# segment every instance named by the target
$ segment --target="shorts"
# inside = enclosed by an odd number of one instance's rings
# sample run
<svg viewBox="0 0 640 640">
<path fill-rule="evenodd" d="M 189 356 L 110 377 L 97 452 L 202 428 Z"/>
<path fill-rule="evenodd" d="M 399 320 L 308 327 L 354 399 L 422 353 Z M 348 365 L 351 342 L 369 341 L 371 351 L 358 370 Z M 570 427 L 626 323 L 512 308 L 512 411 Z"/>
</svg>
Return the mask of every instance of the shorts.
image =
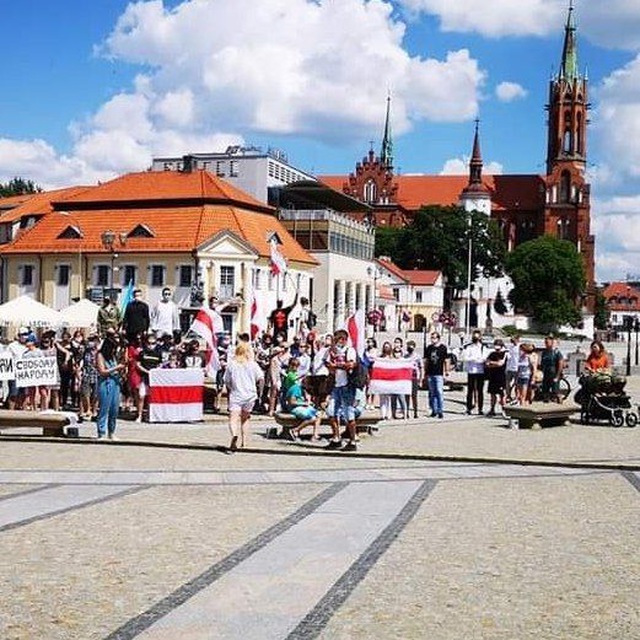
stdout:
<svg viewBox="0 0 640 640">
<path fill-rule="evenodd" d="M 331 397 L 332 397 L 334 404 L 333 410 L 335 417 L 342 417 L 348 422 L 354 421 L 356 419 L 354 403 L 355 405 L 355 391 L 347 385 L 339 387 L 334 387 Z"/>
<path fill-rule="evenodd" d="M 256 399 L 246 401 L 232 400 L 230 398 L 228 408 L 230 413 L 236 411 L 247 414 L 252 412 Z"/>
<path fill-rule="evenodd" d="M 304 421 L 316 418 L 318 414 L 317 410 L 313 407 L 307 406 L 296 406 L 291 409 L 290 413 L 297 419 L 301 421 Z"/>
<path fill-rule="evenodd" d="M 519 387 L 529 386 L 531 379 L 528 377 L 517 377 L 516 380 L 516 385 Z"/>
</svg>

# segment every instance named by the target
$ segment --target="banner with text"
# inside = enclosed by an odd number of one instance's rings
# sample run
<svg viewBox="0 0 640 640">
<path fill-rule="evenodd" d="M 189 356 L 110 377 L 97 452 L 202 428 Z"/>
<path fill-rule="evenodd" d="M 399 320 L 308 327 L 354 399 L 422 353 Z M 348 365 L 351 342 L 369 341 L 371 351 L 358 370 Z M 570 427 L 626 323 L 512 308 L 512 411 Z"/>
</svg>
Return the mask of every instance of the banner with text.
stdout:
<svg viewBox="0 0 640 640">
<path fill-rule="evenodd" d="M 13 355 L 10 349 L 4 349 L 0 351 L 0 381 L 13 380 L 15 379 L 15 365 Z"/>
<path fill-rule="evenodd" d="M 17 387 L 45 386 L 59 384 L 57 360 L 55 356 L 35 356 L 37 357 L 20 358 L 15 361 L 15 378 Z"/>
</svg>

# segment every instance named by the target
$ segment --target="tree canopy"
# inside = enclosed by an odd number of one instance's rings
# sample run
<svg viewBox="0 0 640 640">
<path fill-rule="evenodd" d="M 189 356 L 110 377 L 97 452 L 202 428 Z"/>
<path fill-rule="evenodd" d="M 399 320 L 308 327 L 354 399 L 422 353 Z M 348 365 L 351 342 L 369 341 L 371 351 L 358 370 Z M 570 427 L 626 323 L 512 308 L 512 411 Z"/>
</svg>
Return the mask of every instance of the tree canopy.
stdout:
<svg viewBox="0 0 640 640">
<path fill-rule="evenodd" d="M 419 210 L 411 224 L 402 228 L 379 227 L 376 232 L 376 256 L 388 256 L 403 269 L 429 269 L 442 271 L 446 281 L 446 304 L 467 287 L 469 237 L 471 237 L 473 271 L 470 278 L 475 281 L 479 275 L 498 276 L 502 274 L 506 249 L 497 224 L 481 212 L 467 213 L 463 208 L 455 206 L 430 206 Z"/>
<path fill-rule="evenodd" d="M 568 241 L 551 236 L 543 236 L 519 245 L 506 259 L 506 273 L 511 277 L 514 287 L 509 294 L 509 300 L 517 310 L 531 316 L 540 327 L 546 330 L 555 328 L 563 324 L 577 325 L 581 319 L 581 299 L 585 291 L 586 281 L 583 261 L 574 244 Z"/>
<path fill-rule="evenodd" d="M 42 188 L 34 183 L 33 181 L 24 179 L 19 177 L 15 177 L 7 183 L 0 183 L 0 197 L 7 197 L 26 194 L 33 194 L 41 192 Z"/>
</svg>

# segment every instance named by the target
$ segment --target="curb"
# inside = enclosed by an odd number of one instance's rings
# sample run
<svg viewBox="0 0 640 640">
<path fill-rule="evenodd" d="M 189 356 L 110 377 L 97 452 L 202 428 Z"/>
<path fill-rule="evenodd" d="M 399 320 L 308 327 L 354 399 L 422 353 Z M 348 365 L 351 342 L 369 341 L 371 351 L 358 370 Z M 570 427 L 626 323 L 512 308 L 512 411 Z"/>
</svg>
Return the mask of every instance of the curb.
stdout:
<svg viewBox="0 0 640 640">
<path fill-rule="evenodd" d="M 306 449 L 286 447 L 282 449 L 249 447 L 237 450 L 234 454 L 254 454 L 311 457 L 353 458 L 377 460 L 399 460 L 433 462 L 445 462 L 467 464 L 482 464 L 543 467 L 550 468 L 563 468 L 593 470 L 640 472 L 640 462 L 635 464 L 625 463 L 610 463 L 499 458 L 464 456 L 448 456 L 425 454 L 380 453 L 328 451 L 320 449 Z M 132 447 L 140 447 L 200 451 L 209 451 L 227 454 L 231 453 L 228 447 L 220 445 L 178 443 L 131 440 L 101 441 L 91 438 L 60 438 L 37 436 L 11 436 L 0 434 L 0 441 L 62 444 Z"/>
</svg>

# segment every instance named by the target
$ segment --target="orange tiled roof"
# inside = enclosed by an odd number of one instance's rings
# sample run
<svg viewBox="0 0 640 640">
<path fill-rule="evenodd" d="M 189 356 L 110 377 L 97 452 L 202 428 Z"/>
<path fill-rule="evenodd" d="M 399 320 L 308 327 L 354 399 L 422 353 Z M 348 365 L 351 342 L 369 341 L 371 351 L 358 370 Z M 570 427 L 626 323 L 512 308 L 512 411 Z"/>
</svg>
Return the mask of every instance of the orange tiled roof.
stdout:
<svg viewBox="0 0 640 640">
<path fill-rule="evenodd" d="M 15 222 L 27 215 L 43 215 L 53 211 L 52 201 L 56 201 L 61 204 L 66 202 L 68 198 L 75 196 L 83 192 L 91 189 L 91 187 L 81 186 L 65 188 L 33 194 L 25 196 L 16 196 L 13 198 L 0 201 L 0 209 L 2 209 L 2 201 L 23 198 L 23 200 L 17 202 L 17 206 L 10 208 L 5 214 L 0 217 L 0 222 Z M 57 207 L 62 210 L 64 207 Z"/>
<path fill-rule="evenodd" d="M 468 185 L 469 179 L 467 175 L 400 175 L 394 177 L 394 183 L 398 185 L 397 201 L 400 206 L 408 210 L 418 210 L 421 206 L 436 205 L 446 206 L 458 204 L 461 192 Z M 483 175 L 483 183 L 491 193 L 493 211 L 516 210 L 530 211 L 539 209 L 544 204 L 544 180 L 541 175 Z M 348 180 L 348 176 L 331 175 L 333 176 L 322 176 L 318 179 L 333 189 L 341 191 Z"/>
<path fill-rule="evenodd" d="M 33 196 L 35 194 L 22 194 L 18 195 L 10 196 L 0 198 L 0 212 L 11 209 L 21 204 Z"/>
<path fill-rule="evenodd" d="M 52 214 L 44 217 L 32 227 L 23 231 L 13 242 L 0 248 L 0 253 L 9 254 L 42 253 L 107 253 L 101 242 L 101 233 L 109 228 L 117 233 L 128 233 L 142 223 L 152 232 L 153 237 L 130 237 L 123 247 L 118 246 L 118 253 L 189 252 L 220 232 L 227 230 L 248 242 L 261 257 L 270 257 L 268 238 L 273 232 L 277 233 L 283 244 L 279 249 L 287 260 L 317 265 L 316 260 L 299 245 L 274 215 L 223 205 L 204 205 L 189 207 L 172 206 L 151 208 L 97 209 L 73 211 L 70 216 Z M 58 239 L 59 235 L 69 226 L 76 227 L 83 234 L 81 239 Z"/>
<path fill-rule="evenodd" d="M 253 209 L 267 212 L 273 210 L 272 208 L 207 171 L 195 170 L 191 172 L 165 171 L 151 171 L 126 174 L 92 188 L 73 197 L 65 199 L 64 206 L 71 209 L 80 208 L 100 208 L 101 203 L 110 203 L 125 202 L 129 203 L 144 202 L 187 200 L 232 203 Z"/>
<path fill-rule="evenodd" d="M 603 290 L 603 295 L 607 303 L 607 308 L 611 311 L 640 311 L 640 291 L 636 288 L 625 282 L 612 282 Z"/>
<path fill-rule="evenodd" d="M 385 259 L 377 259 L 376 262 L 382 267 L 386 269 L 400 279 L 414 286 L 433 286 L 441 275 L 441 272 L 436 270 L 403 270 L 394 263 Z"/>
</svg>

